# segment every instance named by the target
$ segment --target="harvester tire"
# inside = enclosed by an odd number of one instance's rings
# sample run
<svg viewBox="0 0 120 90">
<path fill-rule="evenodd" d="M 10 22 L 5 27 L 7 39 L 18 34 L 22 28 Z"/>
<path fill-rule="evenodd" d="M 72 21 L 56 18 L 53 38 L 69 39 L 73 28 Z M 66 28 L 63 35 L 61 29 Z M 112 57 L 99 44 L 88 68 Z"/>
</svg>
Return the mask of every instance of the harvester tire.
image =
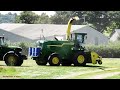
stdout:
<svg viewBox="0 0 120 90">
<path fill-rule="evenodd" d="M 73 60 L 74 67 L 75 66 L 85 66 L 86 64 L 86 58 L 84 52 L 78 52 L 76 53 L 75 54 Z"/>
<path fill-rule="evenodd" d="M 7 66 L 20 66 L 22 63 L 23 62 L 19 60 L 19 56 L 17 54 L 13 53 L 8 53 L 10 54 L 5 55 L 4 60 Z"/>
<path fill-rule="evenodd" d="M 45 60 L 35 60 L 38 66 L 39 65 L 46 65 L 47 63 L 47 61 Z"/>
<path fill-rule="evenodd" d="M 51 54 L 48 58 L 48 59 L 50 66 L 59 66 L 61 62 L 61 59 L 59 55 L 57 54 Z"/>
</svg>

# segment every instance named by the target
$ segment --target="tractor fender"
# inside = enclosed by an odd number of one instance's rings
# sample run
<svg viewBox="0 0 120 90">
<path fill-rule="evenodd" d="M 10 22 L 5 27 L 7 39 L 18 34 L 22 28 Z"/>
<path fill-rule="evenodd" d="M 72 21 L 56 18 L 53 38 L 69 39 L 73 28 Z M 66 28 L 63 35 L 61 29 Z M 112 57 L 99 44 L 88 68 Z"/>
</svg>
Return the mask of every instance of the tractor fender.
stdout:
<svg viewBox="0 0 120 90">
<path fill-rule="evenodd" d="M 18 56 L 14 51 L 11 51 L 7 52 L 3 57 L 3 61 L 5 57 L 7 54 L 16 54 L 14 55 Z"/>
<path fill-rule="evenodd" d="M 60 54 L 57 53 L 53 53 L 49 55 L 48 59 L 48 61 L 50 57 L 55 54 L 58 55 Z"/>
</svg>

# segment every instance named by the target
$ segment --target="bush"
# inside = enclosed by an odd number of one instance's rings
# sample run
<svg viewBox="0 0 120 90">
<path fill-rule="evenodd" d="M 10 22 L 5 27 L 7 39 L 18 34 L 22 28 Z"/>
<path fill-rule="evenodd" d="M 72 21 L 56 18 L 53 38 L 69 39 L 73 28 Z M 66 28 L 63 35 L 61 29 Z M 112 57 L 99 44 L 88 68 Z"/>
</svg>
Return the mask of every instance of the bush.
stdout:
<svg viewBox="0 0 120 90">
<path fill-rule="evenodd" d="M 104 58 L 120 58 L 120 42 L 117 42 L 113 43 L 111 42 L 107 45 L 97 45 L 99 46 L 91 45 L 86 45 L 86 47 L 88 50 L 97 52 L 98 54 Z"/>
<path fill-rule="evenodd" d="M 24 42 L 20 42 L 22 43 L 19 43 L 19 47 L 23 48 L 22 49 L 22 54 L 27 55 L 28 53 L 28 46 L 26 46 Z"/>
</svg>

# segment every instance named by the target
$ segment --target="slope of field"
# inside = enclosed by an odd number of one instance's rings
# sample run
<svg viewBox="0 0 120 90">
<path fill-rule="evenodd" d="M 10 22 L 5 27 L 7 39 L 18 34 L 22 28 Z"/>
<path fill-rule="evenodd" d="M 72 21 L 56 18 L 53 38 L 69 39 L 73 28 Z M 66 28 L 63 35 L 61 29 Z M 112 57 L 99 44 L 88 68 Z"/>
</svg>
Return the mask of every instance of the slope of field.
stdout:
<svg viewBox="0 0 120 90">
<path fill-rule="evenodd" d="M 24 62 L 21 67 L 17 67 L 11 66 L 11 67 L 6 66 L 4 62 L 2 61 L 0 61 L 0 79 L 119 79 L 120 77 L 120 59 L 118 58 L 113 58 L 115 59 L 109 58 L 103 58 L 103 64 L 101 65 L 96 64 L 96 65 L 91 64 L 87 64 L 87 66 L 86 67 L 78 66 L 80 67 L 70 66 L 48 66 L 50 65 L 44 66 L 38 66 L 35 62 L 34 60 L 29 59 L 25 61 Z"/>
</svg>

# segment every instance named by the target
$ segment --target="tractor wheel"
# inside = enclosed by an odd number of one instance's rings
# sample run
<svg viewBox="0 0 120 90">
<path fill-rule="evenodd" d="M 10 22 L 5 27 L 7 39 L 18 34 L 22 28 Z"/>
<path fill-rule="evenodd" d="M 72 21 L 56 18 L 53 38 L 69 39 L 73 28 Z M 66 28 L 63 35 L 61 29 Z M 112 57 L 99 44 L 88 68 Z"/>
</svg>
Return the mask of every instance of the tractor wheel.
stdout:
<svg viewBox="0 0 120 90">
<path fill-rule="evenodd" d="M 38 66 L 39 65 L 46 65 L 47 63 L 47 61 L 45 60 L 35 60 Z"/>
<path fill-rule="evenodd" d="M 61 59 L 59 55 L 57 54 L 51 54 L 48 59 L 50 66 L 59 66 L 61 61 Z"/>
<path fill-rule="evenodd" d="M 84 52 L 78 52 L 74 55 L 73 62 L 74 66 L 85 66 L 86 64 L 86 60 Z"/>
<path fill-rule="evenodd" d="M 100 64 L 101 66 L 102 62 L 101 59 L 100 61 L 99 59 L 98 64 Z"/>
<path fill-rule="evenodd" d="M 7 66 L 20 66 L 22 64 L 22 60 L 20 63 L 19 56 L 13 53 L 9 53 L 11 54 L 7 54 L 4 58 L 4 60 Z"/>
</svg>

